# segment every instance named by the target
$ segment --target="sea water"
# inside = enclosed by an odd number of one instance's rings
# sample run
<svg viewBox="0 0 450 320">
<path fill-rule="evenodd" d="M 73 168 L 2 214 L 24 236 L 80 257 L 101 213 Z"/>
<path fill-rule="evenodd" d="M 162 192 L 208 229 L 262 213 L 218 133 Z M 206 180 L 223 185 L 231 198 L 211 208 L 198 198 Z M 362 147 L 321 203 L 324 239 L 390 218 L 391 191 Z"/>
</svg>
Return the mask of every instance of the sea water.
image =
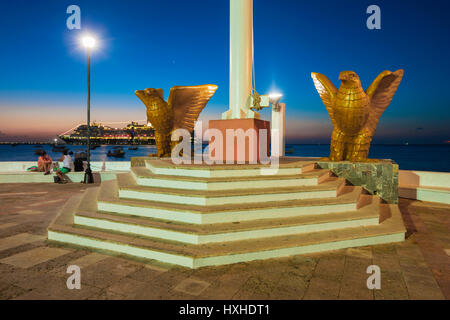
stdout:
<svg viewBox="0 0 450 320">
<path fill-rule="evenodd" d="M 450 172 L 450 144 L 448 145 L 372 145 L 370 153 L 370 158 L 383 159 L 391 159 L 398 163 L 402 170 L 434 171 L 441 172 Z M 52 151 L 53 145 L 19 145 L 15 146 L 7 145 L 0 145 L 0 161 L 37 161 L 38 156 L 33 153 L 37 149 L 43 149 L 55 160 L 61 157 L 61 153 Z M 126 153 L 124 158 L 120 158 L 108 157 L 107 153 L 116 146 L 101 146 L 96 149 L 91 151 L 91 157 L 92 161 L 130 161 L 131 157 L 146 156 L 157 151 L 155 146 L 139 146 L 138 150 L 128 150 L 128 146 L 122 146 Z M 313 157 L 325 157 L 329 155 L 330 146 L 325 144 L 318 145 L 292 144 L 287 144 L 286 149 L 293 152 L 285 155 L 290 156 Z M 67 147 L 71 152 L 86 151 L 86 146 L 72 146 L 68 145 Z"/>
</svg>

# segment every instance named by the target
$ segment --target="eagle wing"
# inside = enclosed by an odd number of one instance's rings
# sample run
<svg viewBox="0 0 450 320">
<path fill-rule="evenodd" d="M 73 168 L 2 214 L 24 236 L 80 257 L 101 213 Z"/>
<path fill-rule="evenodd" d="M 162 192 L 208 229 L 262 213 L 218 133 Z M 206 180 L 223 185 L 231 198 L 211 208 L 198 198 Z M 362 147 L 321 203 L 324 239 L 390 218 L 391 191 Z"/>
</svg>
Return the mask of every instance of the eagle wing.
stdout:
<svg viewBox="0 0 450 320">
<path fill-rule="evenodd" d="M 388 71 L 383 71 L 374 81 L 369 87 L 366 92 L 370 99 L 370 113 L 369 118 L 367 122 L 366 127 L 372 134 L 375 132 L 379 119 L 391 102 L 402 80 L 405 71 L 400 69 L 394 72 Z"/>
<path fill-rule="evenodd" d="M 171 88 L 168 104 L 172 107 L 174 118 L 174 125 L 173 129 L 177 129 L 182 128 L 192 132 L 194 129 L 195 124 L 200 114 L 207 104 L 218 88 L 216 85 L 202 85 L 200 86 L 176 86 Z"/>
<path fill-rule="evenodd" d="M 327 76 L 319 73 L 312 73 L 311 76 L 314 82 L 314 84 L 327 110 L 329 114 L 332 123 L 334 127 L 336 127 L 335 116 L 334 118 L 333 102 L 336 96 L 338 91 L 337 89 Z"/>
</svg>

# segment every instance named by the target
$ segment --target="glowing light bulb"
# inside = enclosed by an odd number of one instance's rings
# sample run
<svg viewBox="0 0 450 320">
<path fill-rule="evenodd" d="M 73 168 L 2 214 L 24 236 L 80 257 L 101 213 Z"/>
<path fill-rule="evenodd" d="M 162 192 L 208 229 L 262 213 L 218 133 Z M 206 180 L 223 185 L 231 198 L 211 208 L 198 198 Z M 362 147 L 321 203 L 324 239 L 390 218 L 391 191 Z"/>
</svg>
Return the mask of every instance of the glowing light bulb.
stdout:
<svg viewBox="0 0 450 320">
<path fill-rule="evenodd" d="M 89 49 L 91 49 L 95 47 L 96 43 L 96 39 L 91 36 L 85 36 L 82 38 L 82 42 L 83 46 Z"/>
</svg>

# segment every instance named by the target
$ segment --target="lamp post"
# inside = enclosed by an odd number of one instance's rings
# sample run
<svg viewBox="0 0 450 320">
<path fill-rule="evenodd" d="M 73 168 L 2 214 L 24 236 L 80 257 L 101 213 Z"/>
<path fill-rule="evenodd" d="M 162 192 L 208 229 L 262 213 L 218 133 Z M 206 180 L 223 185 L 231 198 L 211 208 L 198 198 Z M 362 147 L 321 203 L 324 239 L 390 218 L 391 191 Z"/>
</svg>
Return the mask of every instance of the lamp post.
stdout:
<svg viewBox="0 0 450 320">
<path fill-rule="evenodd" d="M 280 102 L 282 95 L 278 93 L 269 94 L 269 100 L 272 105 L 272 115 L 271 146 L 272 156 L 277 157 L 281 157 L 285 156 L 285 104 Z"/>
<path fill-rule="evenodd" d="M 91 146 L 90 139 L 91 134 L 90 129 L 90 64 L 91 50 L 95 47 L 96 41 L 93 37 L 89 36 L 82 37 L 82 45 L 86 48 L 87 52 L 87 111 L 87 144 L 88 148 L 87 153 L 87 166 L 85 171 L 84 182 L 85 184 L 89 184 L 94 182 L 92 171 L 90 165 Z"/>
</svg>

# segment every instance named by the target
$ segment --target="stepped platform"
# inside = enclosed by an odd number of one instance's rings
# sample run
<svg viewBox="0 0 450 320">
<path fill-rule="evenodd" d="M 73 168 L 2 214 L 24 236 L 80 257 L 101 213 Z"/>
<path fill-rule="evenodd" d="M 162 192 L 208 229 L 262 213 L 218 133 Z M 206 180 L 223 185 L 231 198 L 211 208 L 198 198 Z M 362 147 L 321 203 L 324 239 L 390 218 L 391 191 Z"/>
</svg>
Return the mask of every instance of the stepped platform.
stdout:
<svg viewBox="0 0 450 320">
<path fill-rule="evenodd" d="M 349 185 L 344 179 L 335 177 L 328 170 L 318 169 L 315 159 L 293 158 L 282 159 L 279 170 L 273 175 L 263 175 L 261 170 L 265 166 L 229 165 L 220 166 L 192 165 L 175 166 L 168 159 L 152 159 L 146 158 L 134 163 L 130 173 L 117 174 L 117 179 L 102 182 L 100 187 L 87 189 L 82 197 L 76 197 L 70 200 L 51 224 L 48 230 L 48 239 L 52 241 L 147 259 L 153 259 L 190 268 L 220 265 L 368 245 L 404 241 L 405 228 L 397 205 L 384 203 L 378 196 L 369 194 L 360 187 Z"/>
</svg>

